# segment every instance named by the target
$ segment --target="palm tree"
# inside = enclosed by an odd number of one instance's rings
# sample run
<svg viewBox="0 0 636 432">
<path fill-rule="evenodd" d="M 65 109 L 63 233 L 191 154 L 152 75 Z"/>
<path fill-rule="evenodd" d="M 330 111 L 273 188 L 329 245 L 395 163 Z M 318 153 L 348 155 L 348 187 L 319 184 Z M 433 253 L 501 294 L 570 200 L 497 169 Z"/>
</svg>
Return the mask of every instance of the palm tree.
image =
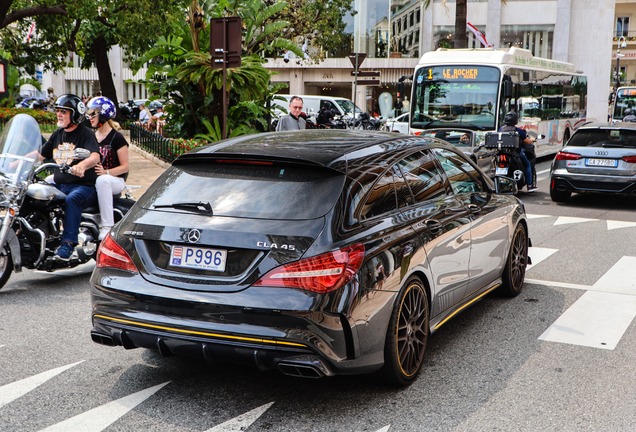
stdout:
<svg viewBox="0 0 636 432">
<path fill-rule="evenodd" d="M 467 48 L 467 35 L 466 31 L 467 19 L 467 0 L 456 0 L 456 14 L 455 21 L 454 44 L 454 49 Z M 421 0 L 420 3 L 423 8 L 426 9 L 430 6 L 431 0 Z M 506 0 L 502 0 L 502 4 L 506 4 Z"/>
</svg>

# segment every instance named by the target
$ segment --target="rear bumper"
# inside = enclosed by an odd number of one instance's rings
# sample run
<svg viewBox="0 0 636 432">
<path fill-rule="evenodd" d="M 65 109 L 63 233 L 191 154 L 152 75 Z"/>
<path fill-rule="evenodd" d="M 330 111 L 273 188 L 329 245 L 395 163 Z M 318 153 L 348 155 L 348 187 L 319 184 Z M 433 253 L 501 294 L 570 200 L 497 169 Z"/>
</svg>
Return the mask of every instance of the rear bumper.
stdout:
<svg viewBox="0 0 636 432">
<path fill-rule="evenodd" d="M 121 346 L 127 349 L 144 348 L 156 351 L 165 356 L 177 355 L 201 358 L 209 363 L 224 362 L 253 365 L 262 370 L 276 368 L 288 375 L 316 378 L 340 374 L 355 374 L 372 372 L 382 367 L 382 357 L 356 356 L 358 343 L 357 336 L 344 315 L 315 310 L 312 305 L 327 303 L 324 297 L 315 303 L 308 294 L 297 291 L 275 293 L 270 287 L 268 300 L 263 299 L 263 288 L 249 288 L 239 293 L 213 293 L 191 292 L 150 284 L 138 276 L 117 277 L 110 271 L 107 278 L 104 270 L 96 268 L 91 281 L 91 294 L 93 307 L 91 336 L 94 342 L 109 346 Z M 134 291 L 114 289 L 105 285 L 134 287 Z M 274 308 L 272 297 L 280 298 L 279 309 Z M 224 304 L 223 300 L 241 304 Z"/>
<path fill-rule="evenodd" d="M 609 177 L 591 176 L 587 175 L 561 176 L 557 174 L 552 174 L 550 182 L 550 188 L 565 192 L 565 191 L 582 193 L 585 192 L 592 192 L 627 195 L 636 196 L 636 179 L 630 177 L 625 179 L 625 181 L 617 181 L 617 178 Z"/>
</svg>

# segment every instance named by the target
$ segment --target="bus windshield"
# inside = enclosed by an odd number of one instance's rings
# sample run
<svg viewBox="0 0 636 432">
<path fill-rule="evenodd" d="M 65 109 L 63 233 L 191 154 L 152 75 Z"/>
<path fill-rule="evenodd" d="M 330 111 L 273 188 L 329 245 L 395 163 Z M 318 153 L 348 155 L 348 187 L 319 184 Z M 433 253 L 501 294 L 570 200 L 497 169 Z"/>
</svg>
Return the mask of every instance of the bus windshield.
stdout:
<svg viewBox="0 0 636 432">
<path fill-rule="evenodd" d="M 412 110 L 413 116 L 412 127 L 422 129 L 444 127 L 451 127 L 475 129 L 481 130 L 494 129 L 496 122 L 496 106 L 500 77 L 500 73 L 497 68 L 485 66 L 435 66 L 422 68 L 418 70 L 414 79 L 415 90 Z"/>
<path fill-rule="evenodd" d="M 636 112 L 636 87 L 629 87 L 627 88 L 619 88 L 617 92 L 615 101 L 614 103 L 613 120 L 621 120 L 625 115 L 624 113 L 625 109 L 629 108 Z"/>
</svg>

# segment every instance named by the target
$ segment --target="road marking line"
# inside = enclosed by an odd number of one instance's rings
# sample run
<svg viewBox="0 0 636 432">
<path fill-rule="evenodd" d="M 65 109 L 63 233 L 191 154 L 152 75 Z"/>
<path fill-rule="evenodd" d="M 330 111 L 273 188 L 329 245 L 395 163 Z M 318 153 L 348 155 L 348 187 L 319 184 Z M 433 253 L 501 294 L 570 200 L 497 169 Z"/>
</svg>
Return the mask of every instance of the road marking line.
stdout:
<svg viewBox="0 0 636 432">
<path fill-rule="evenodd" d="M 168 381 L 103 405 L 41 430 L 41 432 L 98 432 L 105 429 L 128 412 L 169 383 Z"/>
<path fill-rule="evenodd" d="M 0 387 L 0 407 L 2 407 L 36 388 L 45 382 L 63 372 L 83 362 L 83 359 L 82 361 L 47 371 Z"/>
<path fill-rule="evenodd" d="M 274 402 L 270 402 L 257 408 L 216 426 L 206 431 L 207 432 L 239 432 L 244 431 L 266 411 L 272 406 Z"/>
<path fill-rule="evenodd" d="M 375 432 L 388 432 L 390 427 L 390 425 L 388 425 L 382 428 Z"/>
<path fill-rule="evenodd" d="M 528 250 L 528 254 L 532 260 L 533 264 L 527 266 L 527 270 L 537 265 L 542 261 L 546 259 L 559 250 L 559 249 L 544 248 L 536 247 L 530 247 Z"/>
<path fill-rule="evenodd" d="M 603 292 L 588 291 L 584 294 L 553 323 L 538 339 L 542 340 L 584 346 L 601 349 L 614 350 L 618 343 L 636 315 L 636 296 Z"/>
<path fill-rule="evenodd" d="M 551 217 L 551 215 L 546 215 L 530 214 L 526 214 L 527 218 L 529 219 L 533 219 L 542 218 Z"/>
<path fill-rule="evenodd" d="M 636 257 L 624 256 L 619 261 L 614 264 L 598 281 L 594 283 L 594 287 L 598 290 L 602 290 L 609 289 L 613 292 L 620 292 L 626 294 L 636 294 Z"/>
<path fill-rule="evenodd" d="M 624 228 L 631 227 L 636 227 L 636 222 L 614 221 L 616 220 L 607 220 L 607 228 L 608 230 Z"/>
<path fill-rule="evenodd" d="M 598 219 L 583 218 L 575 217 L 570 217 L 560 216 L 554 223 L 554 225 L 572 224 L 577 223 L 589 222 L 594 221 L 598 221 Z"/>
<path fill-rule="evenodd" d="M 550 172 L 550 169 L 547 169 L 537 172 L 537 175 L 539 175 Z"/>
</svg>

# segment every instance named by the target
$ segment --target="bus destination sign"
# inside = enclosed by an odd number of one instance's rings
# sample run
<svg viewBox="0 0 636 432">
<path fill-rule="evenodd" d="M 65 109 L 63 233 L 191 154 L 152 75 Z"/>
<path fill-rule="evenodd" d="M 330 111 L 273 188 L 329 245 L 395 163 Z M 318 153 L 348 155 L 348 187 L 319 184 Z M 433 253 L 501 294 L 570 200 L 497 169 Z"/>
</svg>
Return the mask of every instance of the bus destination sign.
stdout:
<svg viewBox="0 0 636 432">
<path fill-rule="evenodd" d="M 619 96 L 624 96 L 622 97 L 629 96 L 636 96 L 636 88 L 628 88 L 626 89 L 621 89 L 619 92 Z"/>
<path fill-rule="evenodd" d="M 478 68 L 443 68 L 443 74 L 444 78 L 448 80 L 476 80 L 478 77 Z"/>
</svg>

